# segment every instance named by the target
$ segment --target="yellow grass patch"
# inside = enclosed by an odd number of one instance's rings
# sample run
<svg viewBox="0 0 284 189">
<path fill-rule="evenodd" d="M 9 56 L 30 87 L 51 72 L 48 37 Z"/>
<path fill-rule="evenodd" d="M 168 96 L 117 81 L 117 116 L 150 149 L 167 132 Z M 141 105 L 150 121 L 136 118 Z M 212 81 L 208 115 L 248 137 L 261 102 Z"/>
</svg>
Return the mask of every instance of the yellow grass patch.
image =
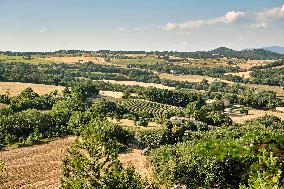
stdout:
<svg viewBox="0 0 284 189">
<path fill-rule="evenodd" d="M 214 82 L 219 81 L 227 83 L 234 83 L 226 80 L 224 80 L 217 78 L 215 78 L 207 76 L 195 75 L 178 75 L 163 73 L 157 75 L 162 79 L 167 79 L 181 81 L 196 82 L 200 82 L 204 79 L 208 80 L 209 84 L 210 83 Z"/>
<path fill-rule="evenodd" d="M 34 91 L 40 95 L 48 94 L 49 93 L 55 90 L 58 90 L 59 92 L 64 91 L 62 90 L 66 87 L 60 86 L 49 85 L 41 84 L 26 83 L 16 82 L 0 82 L 0 94 L 5 94 L 7 91 L 11 94 L 9 95 L 15 96 L 19 94 L 25 89 L 29 87 L 33 89 Z"/>
<path fill-rule="evenodd" d="M 260 117 L 267 115 L 273 115 L 278 117 L 282 119 L 283 121 L 284 119 L 284 113 L 282 112 L 276 112 L 268 110 L 269 111 L 261 110 L 251 109 L 253 110 L 249 110 L 248 115 L 243 115 L 231 114 L 230 116 L 233 122 L 238 123 L 242 123 L 249 120 Z"/>
<path fill-rule="evenodd" d="M 138 149 L 130 149 L 128 152 L 119 154 L 118 157 L 118 158 L 122 164 L 122 166 L 126 167 L 129 165 L 133 165 L 133 168 L 134 166 L 136 172 L 140 174 L 142 177 L 146 178 L 151 179 L 153 173 L 150 167 L 148 166 L 147 165 L 147 160 L 146 156 L 142 155 L 142 150 Z"/>
<path fill-rule="evenodd" d="M 122 98 L 123 94 L 122 92 L 108 91 L 102 91 L 102 89 L 99 93 L 102 97 L 106 97 L 117 98 Z"/>
<path fill-rule="evenodd" d="M 95 63 L 99 63 L 100 64 L 105 63 L 105 59 L 101 57 L 85 57 L 81 56 L 73 57 L 56 57 L 50 56 L 52 57 L 47 57 L 44 59 L 48 60 L 55 61 L 53 62 L 59 63 L 63 62 L 69 64 L 73 64 L 79 62 L 87 62 L 91 61 Z"/>
<path fill-rule="evenodd" d="M 144 127 L 145 126 L 136 126 L 134 121 L 133 120 L 125 119 L 115 120 L 117 119 L 108 118 L 108 122 L 109 121 L 112 123 L 117 124 L 123 126 L 133 127 L 137 127 L 147 129 L 152 129 L 160 126 L 161 125 L 154 122 L 150 122 L 149 121 L 148 126 Z"/>
<path fill-rule="evenodd" d="M 244 71 L 246 72 L 241 72 L 235 73 L 231 72 L 223 74 L 226 75 L 231 75 L 243 77 L 246 79 L 246 78 L 250 78 L 250 75 L 251 71 Z"/>
</svg>

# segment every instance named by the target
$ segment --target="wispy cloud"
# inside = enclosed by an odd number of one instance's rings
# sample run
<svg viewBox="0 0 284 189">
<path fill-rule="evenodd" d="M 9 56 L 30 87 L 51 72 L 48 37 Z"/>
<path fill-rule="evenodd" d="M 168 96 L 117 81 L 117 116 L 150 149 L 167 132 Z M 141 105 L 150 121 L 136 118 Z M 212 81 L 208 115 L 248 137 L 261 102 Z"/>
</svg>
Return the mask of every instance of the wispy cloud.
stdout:
<svg viewBox="0 0 284 189">
<path fill-rule="evenodd" d="M 47 27 L 43 27 L 38 30 L 39 33 L 43 33 L 43 32 L 47 31 Z"/>
<path fill-rule="evenodd" d="M 265 28 L 264 29 L 268 28 L 268 26 L 266 22 L 261 22 L 263 23 L 254 23 L 247 25 L 246 24 L 246 28 L 253 29 Z"/>
<path fill-rule="evenodd" d="M 256 13 L 256 18 L 257 20 L 266 21 L 278 19 L 284 19 L 284 3 L 281 7 L 277 7 L 269 9 L 267 9 L 263 11 Z"/>
<path fill-rule="evenodd" d="M 126 28 L 125 27 L 121 27 L 116 30 L 120 31 L 126 31 Z"/>
<path fill-rule="evenodd" d="M 177 24 L 173 23 L 167 23 L 166 25 L 161 27 L 162 29 L 167 30 L 172 30 L 177 28 L 179 26 Z"/>
<path fill-rule="evenodd" d="M 154 28 L 148 27 L 139 27 L 129 28 L 121 27 L 116 30 L 123 32 L 124 31 L 147 31 L 154 30 Z"/>
<path fill-rule="evenodd" d="M 268 27 L 267 22 L 278 19 L 284 19 L 284 4 L 279 7 L 275 7 L 270 9 L 266 9 L 262 11 L 258 12 L 252 12 L 232 11 L 228 12 L 223 16 L 218 17 L 209 19 L 191 20 L 185 22 L 179 23 L 174 23 L 170 22 L 161 27 L 160 28 L 167 31 L 172 30 L 178 29 L 179 30 L 192 30 L 200 28 L 205 27 L 221 24 L 232 24 L 238 21 L 238 20 L 245 19 L 251 23 L 247 25 L 246 24 L 246 28 L 253 29 L 262 28 L 266 28 Z"/>
<path fill-rule="evenodd" d="M 177 24 L 178 23 L 167 23 L 164 27 L 163 25 L 162 29 L 169 30 L 178 29 L 182 30 L 187 29 L 195 29 L 203 27 L 208 26 L 219 24 L 228 24 L 233 23 L 242 17 L 246 16 L 244 12 L 239 12 L 231 11 L 229 12 L 228 12 L 223 16 L 211 19 L 206 19 L 208 20 L 203 19 L 199 20 L 192 20 L 185 22 Z"/>
<path fill-rule="evenodd" d="M 136 27 L 132 29 L 135 31 L 146 31 L 153 30 L 153 28 L 147 27 Z"/>
</svg>

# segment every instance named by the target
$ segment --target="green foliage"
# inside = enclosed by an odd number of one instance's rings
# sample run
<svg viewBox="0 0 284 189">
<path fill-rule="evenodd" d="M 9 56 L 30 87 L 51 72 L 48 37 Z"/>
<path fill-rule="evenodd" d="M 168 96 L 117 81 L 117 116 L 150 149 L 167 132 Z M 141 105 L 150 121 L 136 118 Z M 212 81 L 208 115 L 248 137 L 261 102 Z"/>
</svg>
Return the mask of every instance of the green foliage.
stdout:
<svg viewBox="0 0 284 189">
<path fill-rule="evenodd" d="M 123 68 L 112 66 L 94 64 L 90 62 L 82 64 L 39 64 L 35 65 L 22 63 L 13 63 L 9 64 L 0 62 L 0 81 L 7 81 L 26 82 L 59 85 L 71 87 L 71 89 L 65 89 L 65 93 L 71 95 L 75 98 L 79 98 L 82 100 L 88 99 L 98 94 L 98 89 L 103 90 L 109 90 L 125 92 L 133 92 L 143 94 L 143 87 L 135 86 L 122 86 L 101 81 L 92 81 L 95 80 L 113 79 L 118 80 L 130 80 L 146 82 L 152 82 L 161 84 L 179 89 L 186 89 L 207 90 L 211 92 L 223 92 L 222 96 L 232 96 L 233 103 L 238 103 L 255 108 L 264 108 L 273 109 L 280 104 L 280 100 L 276 97 L 274 93 L 268 92 L 262 93 L 252 89 L 251 92 L 246 92 L 248 88 L 240 85 L 233 85 L 222 82 L 214 82 L 209 84 L 207 80 L 197 83 L 193 83 L 185 81 L 180 81 L 161 79 L 151 71 L 144 70 L 155 70 L 161 72 L 169 73 L 173 70 L 179 74 L 184 74 L 207 75 L 227 79 L 233 78 L 242 81 L 236 76 L 225 76 L 224 73 L 229 72 L 237 72 L 241 70 L 237 67 L 227 67 L 205 68 L 189 67 L 179 66 L 172 64 L 147 64 L 133 65 L 129 68 Z M 178 91 L 173 92 L 165 90 L 150 92 L 148 98 L 156 101 L 185 107 L 190 102 L 198 100 L 191 97 L 196 97 L 195 94 L 186 95 Z M 281 85 L 282 78 L 281 71 L 269 71 L 268 75 L 273 72 L 279 81 L 273 80 L 274 77 L 263 77 L 273 81 L 266 82 L 272 85 L 274 81 Z M 156 92 L 166 98 L 159 98 L 159 96 L 152 95 Z M 26 104 L 24 108 L 31 108 L 31 106 L 26 107 Z M 133 69 L 135 67 L 142 69 Z M 36 104 L 32 103 L 34 108 Z M 248 82 L 243 80 L 242 82 Z M 18 103 L 16 103 L 16 109 Z"/>
<path fill-rule="evenodd" d="M 148 126 L 148 119 L 144 118 L 140 118 L 136 123 L 136 125 L 140 126 L 144 126 L 144 127 Z"/>
<path fill-rule="evenodd" d="M 263 149 L 259 155 L 258 156 L 258 161 L 257 161 L 251 165 L 249 173 L 248 186 L 247 188 L 244 184 L 240 185 L 240 189 L 265 189 L 279 189 L 284 188 L 284 184 L 282 183 L 281 185 L 281 176 L 283 176 L 282 172 L 283 166 L 282 168 L 282 163 L 278 163 L 281 162 L 277 160 L 280 158 L 274 156 L 272 152 L 268 153 L 266 149 Z"/>
<path fill-rule="evenodd" d="M 248 114 L 248 109 L 242 106 L 239 110 L 241 114 L 249 115 Z"/>
<path fill-rule="evenodd" d="M 123 168 L 117 158 L 117 154 L 119 150 L 119 140 L 114 135 L 120 132 L 113 126 L 108 124 L 106 121 L 98 119 L 94 119 L 89 122 L 89 125 L 82 130 L 82 138 L 81 142 L 78 141 L 69 151 L 68 155 L 64 161 L 64 167 L 63 171 L 64 177 L 62 180 L 62 188 L 101 188 L 110 189 L 115 188 L 119 189 L 134 188 L 144 188 L 149 184 L 141 178 L 131 167 Z"/>
<path fill-rule="evenodd" d="M 166 122 L 162 127 L 151 129 L 145 129 L 135 128 L 133 132 L 134 132 L 135 138 L 137 145 L 141 148 L 157 148 L 163 145 L 170 144 L 174 144 L 186 140 L 187 138 L 188 133 L 199 130 L 197 126 L 189 122 L 183 123 L 176 123 Z M 200 129 L 204 129 L 202 128 L 200 127 Z"/>
<path fill-rule="evenodd" d="M 101 98 L 103 99 L 98 99 L 92 104 L 91 109 L 92 112 L 106 116 L 111 116 L 118 117 L 118 118 L 127 113 L 127 111 L 124 107 L 119 104 L 114 102 L 107 99 Z"/>
<path fill-rule="evenodd" d="M 196 95 L 194 97 L 194 94 L 190 94 L 193 95 L 190 97 L 186 94 L 181 92 L 155 88 L 151 88 L 143 91 L 140 95 L 144 98 L 151 101 L 161 103 L 182 107 L 186 107 L 189 102 L 198 100 L 200 97 Z"/>
<path fill-rule="evenodd" d="M 54 104 L 60 99 L 58 96 L 57 91 L 54 91 L 49 94 L 48 94 L 41 96 L 40 96 L 36 93 L 30 88 L 27 88 L 21 92 L 22 93 L 15 97 L 10 97 L 9 104 L 12 110 L 15 111 L 20 111 L 30 109 L 46 110 L 51 109 Z"/>
<path fill-rule="evenodd" d="M 179 144 L 162 146 L 152 151 L 151 156 L 151 163 L 154 168 L 157 177 L 160 182 L 170 187 L 177 181 L 186 185 L 190 188 L 238 188 L 241 183 L 247 183 L 249 178 L 250 172 L 257 160 L 256 156 L 260 155 L 259 150 L 264 145 L 269 152 L 273 152 L 276 156 L 278 160 L 283 162 L 283 153 L 284 145 L 283 147 L 284 136 L 283 123 L 279 122 L 275 123 L 273 127 L 267 127 L 261 124 L 257 119 L 242 126 L 232 127 L 224 127 L 207 132 L 201 133 L 190 133 L 186 141 Z M 257 169 L 265 172 L 266 169 L 262 169 L 260 164 Z M 275 177 L 278 182 L 280 182 L 279 177 Z"/>
</svg>

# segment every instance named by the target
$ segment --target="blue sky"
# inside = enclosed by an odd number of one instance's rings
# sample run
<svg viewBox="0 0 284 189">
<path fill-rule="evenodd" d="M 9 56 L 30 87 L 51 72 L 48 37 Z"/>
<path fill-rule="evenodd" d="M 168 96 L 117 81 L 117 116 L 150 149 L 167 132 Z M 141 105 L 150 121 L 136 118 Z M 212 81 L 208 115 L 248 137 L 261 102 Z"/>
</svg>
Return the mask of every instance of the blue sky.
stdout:
<svg viewBox="0 0 284 189">
<path fill-rule="evenodd" d="M 100 49 L 123 50 L 173 50 L 184 51 L 207 50 L 222 46 L 237 49 L 275 45 L 284 46 L 284 0 L 200 0 L 196 1 L 188 0 L 96 0 L 0 0 L 0 50 L 27 51 L 50 51 L 62 49 L 73 49 L 96 50 Z"/>
</svg>

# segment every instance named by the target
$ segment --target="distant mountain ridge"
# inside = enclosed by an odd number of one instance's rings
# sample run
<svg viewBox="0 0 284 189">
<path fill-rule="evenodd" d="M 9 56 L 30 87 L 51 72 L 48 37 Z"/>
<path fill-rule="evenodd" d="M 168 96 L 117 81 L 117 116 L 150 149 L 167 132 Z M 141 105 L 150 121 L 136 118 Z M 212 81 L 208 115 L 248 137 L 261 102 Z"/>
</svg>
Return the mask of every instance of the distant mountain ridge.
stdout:
<svg viewBox="0 0 284 189">
<path fill-rule="evenodd" d="M 284 47 L 278 46 L 271 46 L 267 47 L 263 47 L 260 49 L 264 49 L 269 51 L 274 52 L 281 54 L 284 54 Z"/>
<path fill-rule="evenodd" d="M 211 55 L 227 57 L 235 58 L 252 59 L 283 59 L 284 57 L 284 55 L 278 53 L 263 49 L 248 49 L 239 51 L 235 50 L 225 47 L 221 47 L 214 49 L 206 52 L 211 54 Z"/>
<path fill-rule="evenodd" d="M 284 47 L 278 46 L 269 46 L 265 47 L 257 48 L 252 48 L 242 49 L 245 50 L 249 50 L 258 49 L 262 49 L 273 52 L 284 55 Z"/>
</svg>

